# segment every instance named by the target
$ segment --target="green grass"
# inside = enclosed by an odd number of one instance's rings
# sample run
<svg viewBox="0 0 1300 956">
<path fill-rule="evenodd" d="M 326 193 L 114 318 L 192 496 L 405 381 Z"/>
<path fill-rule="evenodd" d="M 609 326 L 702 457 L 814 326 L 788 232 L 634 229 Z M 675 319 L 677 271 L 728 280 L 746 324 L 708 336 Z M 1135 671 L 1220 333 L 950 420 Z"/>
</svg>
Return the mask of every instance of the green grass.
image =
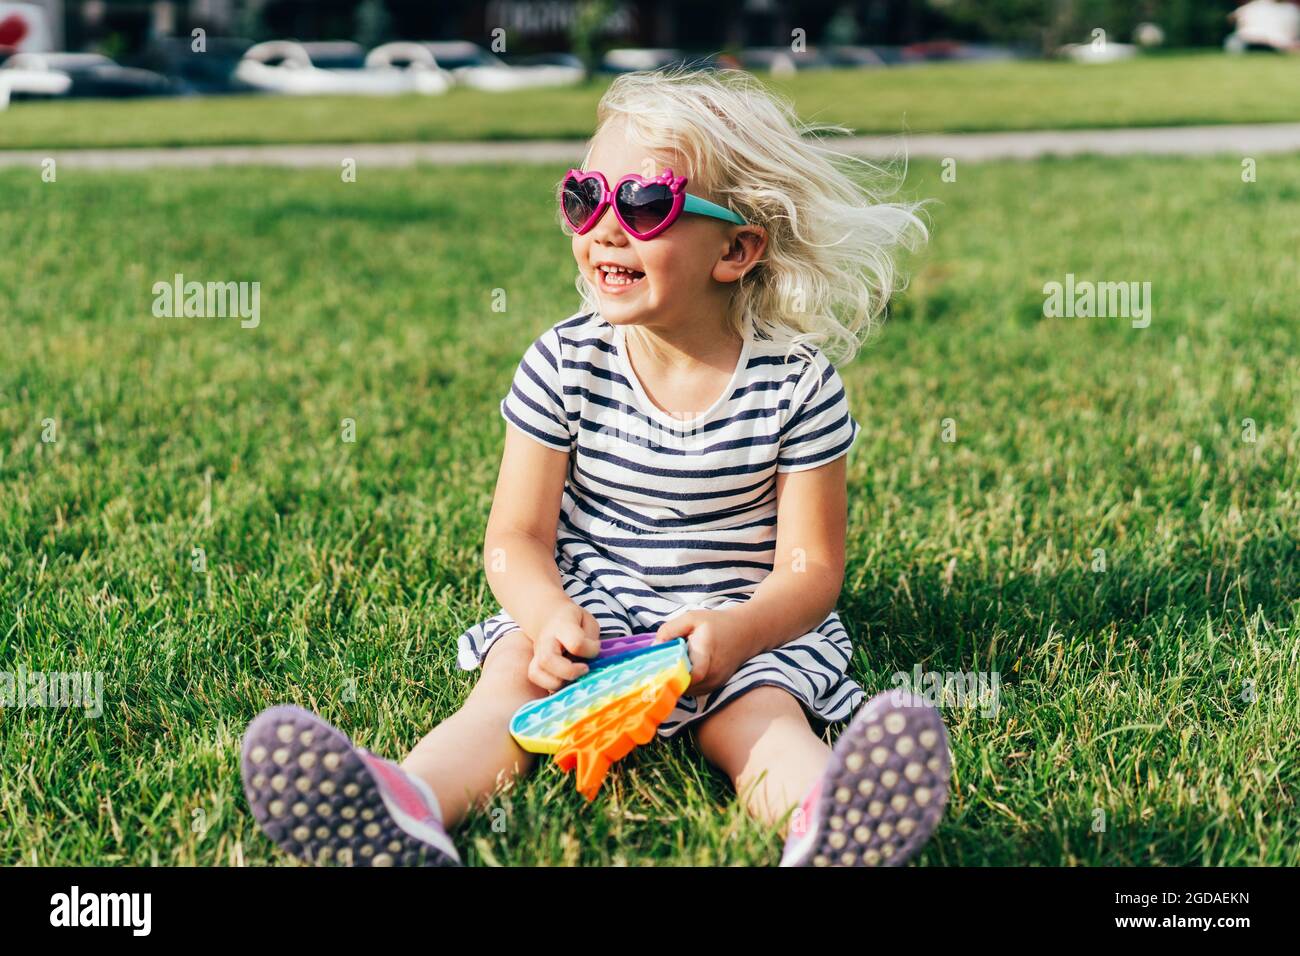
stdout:
<svg viewBox="0 0 1300 956">
<path fill-rule="evenodd" d="M 843 125 L 862 133 L 1011 130 L 1293 121 L 1300 115 L 1300 64 L 1283 57 L 1197 54 L 1149 57 L 1101 67 L 1058 62 L 935 65 L 881 70 L 812 72 L 774 83 L 778 89 L 792 97 L 804 118 Z M 200 145 L 320 142 L 390 142 L 493 139 L 584 138 L 590 134 L 595 105 L 605 86 L 599 82 L 587 87 L 501 95 L 458 89 L 442 97 L 362 98 L 276 98 L 218 97 L 196 100 L 22 102 L 0 116 L 0 149 Z"/>
<path fill-rule="evenodd" d="M 0 670 L 103 671 L 103 718 L 41 708 L 0 712 L 0 864 L 283 863 L 245 811 L 238 775 L 238 741 L 246 721 L 267 704 L 291 700 L 315 708 L 373 750 L 397 756 L 461 702 L 475 679 L 454 667 L 456 634 L 496 609 L 480 573 L 479 552 L 503 429 L 495 407 L 527 342 L 574 307 L 568 246 L 554 226 L 548 171 L 510 168 L 431 169 L 374 173 L 346 186 L 328 172 L 245 169 L 64 176 L 52 185 L 23 170 L 0 171 L 0 338 Z M 961 166 L 957 183 L 941 183 L 937 166 L 913 164 L 910 191 L 933 198 L 934 241 L 881 337 L 844 373 L 864 433 L 852 458 L 849 570 L 840 608 L 857 646 L 853 674 L 872 692 L 899 670 L 998 670 L 1004 683 L 1000 714 L 948 709 L 956 772 L 949 814 L 922 864 L 1300 864 L 1300 631 L 1297 444 L 1300 439 L 1300 338 L 1293 308 L 1300 226 L 1300 156 L 1262 161 L 1257 184 L 1242 184 L 1235 160 L 1091 159 Z M 471 863 L 772 863 L 780 840 L 748 821 L 685 736 L 634 753 L 590 807 L 548 766 L 509 789 L 454 834 Z M 190 278 L 261 281 L 261 324 L 151 316 L 151 285 L 178 272 Z M 1065 276 L 1153 282 L 1151 328 L 1116 319 L 1044 319 L 1041 286 Z M 356 419 L 356 444 L 340 441 L 341 419 Z M 507 230 L 490 213 L 504 206 L 518 211 Z M 941 442 L 942 419 L 956 420 L 957 442 Z M 57 442 L 42 443 L 42 420 L 57 420 Z M 508 312 L 490 311 L 495 288 L 506 289 Z M 193 548 L 205 549 L 207 575 L 192 571 Z M 1257 442 L 1242 441 L 1242 419 L 1256 421 Z M 1106 549 L 1106 572 L 1091 571 L 1095 548 Z"/>
</svg>

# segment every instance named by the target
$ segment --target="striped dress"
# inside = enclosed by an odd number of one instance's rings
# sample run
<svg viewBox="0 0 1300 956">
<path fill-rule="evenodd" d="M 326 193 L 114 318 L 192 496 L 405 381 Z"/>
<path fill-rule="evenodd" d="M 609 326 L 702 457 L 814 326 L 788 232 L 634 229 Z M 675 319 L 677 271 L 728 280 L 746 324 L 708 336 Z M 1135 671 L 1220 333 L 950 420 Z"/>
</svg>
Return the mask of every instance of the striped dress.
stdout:
<svg viewBox="0 0 1300 956">
<path fill-rule="evenodd" d="M 650 401 L 628 361 L 623 331 L 591 313 L 561 321 L 535 341 L 524 356 L 500 411 L 510 424 L 543 445 L 569 453 L 569 467 L 558 524 L 556 558 L 565 592 L 594 616 L 605 637 L 653 630 L 668 619 L 692 609 L 718 609 L 746 601 L 773 567 L 776 539 L 776 475 L 817 467 L 846 454 L 858 434 L 840 377 L 824 356 L 787 355 L 785 349 L 748 334 L 732 379 L 711 408 L 689 419 L 668 414 Z M 865 696 L 846 672 L 851 652 L 849 636 L 833 612 L 814 631 L 748 660 L 725 685 L 702 697 L 684 696 L 658 731 L 665 737 L 757 686 L 772 685 L 785 689 L 815 715 L 830 722 L 846 718 Z M 465 670 L 477 667 L 493 642 L 519 627 L 504 610 L 460 635 L 458 661 Z"/>
</svg>

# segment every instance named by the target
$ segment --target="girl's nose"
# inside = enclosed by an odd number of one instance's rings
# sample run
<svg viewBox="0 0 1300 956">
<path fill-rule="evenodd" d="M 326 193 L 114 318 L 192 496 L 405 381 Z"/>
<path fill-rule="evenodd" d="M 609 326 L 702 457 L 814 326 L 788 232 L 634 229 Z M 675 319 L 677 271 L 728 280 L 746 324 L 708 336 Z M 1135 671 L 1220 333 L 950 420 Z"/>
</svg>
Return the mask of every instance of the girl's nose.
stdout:
<svg viewBox="0 0 1300 956">
<path fill-rule="evenodd" d="M 611 205 L 604 213 L 590 234 L 592 239 L 599 244 L 620 247 L 628 244 L 628 238 Z"/>
</svg>

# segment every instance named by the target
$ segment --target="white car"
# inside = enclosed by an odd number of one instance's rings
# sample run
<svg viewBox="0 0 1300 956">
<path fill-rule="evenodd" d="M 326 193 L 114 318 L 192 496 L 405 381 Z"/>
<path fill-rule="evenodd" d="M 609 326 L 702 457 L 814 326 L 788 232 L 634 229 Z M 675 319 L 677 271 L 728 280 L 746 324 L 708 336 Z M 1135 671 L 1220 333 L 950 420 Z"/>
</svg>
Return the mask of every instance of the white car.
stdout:
<svg viewBox="0 0 1300 956">
<path fill-rule="evenodd" d="M 376 49 L 360 68 L 322 68 L 315 65 L 308 47 L 293 41 L 270 41 L 250 47 L 236 67 L 234 75 L 237 80 L 256 90 L 285 95 L 345 95 L 388 96 L 406 94 L 438 95 L 446 92 L 451 86 L 451 79 L 426 52 L 403 51 L 414 54 L 399 59 L 394 51 L 379 55 L 385 49 L 400 46 L 418 48 L 415 44 L 393 44 Z M 313 44 L 311 48 L 348 60 L 355 54 L 359 59 L 360 48 L 353 44 Z"/>
<path fill-rule="evenodd" d="M 72 78 L 68 72 L 52 67 L 44 55 L 31 53 L 18 53 L 0 65 L 0 82 L 11 96 L 54 97 L 66 95 L 72 87 Z"/>
<path fill-rule="evenodd" d="M 584 70 L 579 66 L 558 64 L 516 65 L 508 64 L 487 50 L 469 41 L 417 43 L 430 52 L 440 67 L 450 71 L 458 84 L 475 89 L 493 92 L 507 92 L 540 87 L 559 87 L 576 85 L 584 79 Z"/>
<path fill-rule="evenodd" d="M 1105 41 L 1101 43 L 1068 44 L 1060 48 L 1059 55 L 1079 63 L 1090 64 L 1106 64 L 1134 58 L 1138 52 L 1138 47 L 1132 44 Z"/>
<path fill-rule="evenodd" d="M 171 84 L 166 77 L 153 71 L 122 66 L 106 56 L 97 53 L 44 52 L 15 54 L 3 66 L 46 78 L 35 83 L 39 88 L 34 95 L 60 95 L 49 93 L 50 88 L 64 86 L 61 82 L 52 81 L 48 77 L 66 75 L 71 81 L 67 94 L 72 97 L 113 98 L 143 96 L 163 96 L 172 94 Z"/>
</svg>

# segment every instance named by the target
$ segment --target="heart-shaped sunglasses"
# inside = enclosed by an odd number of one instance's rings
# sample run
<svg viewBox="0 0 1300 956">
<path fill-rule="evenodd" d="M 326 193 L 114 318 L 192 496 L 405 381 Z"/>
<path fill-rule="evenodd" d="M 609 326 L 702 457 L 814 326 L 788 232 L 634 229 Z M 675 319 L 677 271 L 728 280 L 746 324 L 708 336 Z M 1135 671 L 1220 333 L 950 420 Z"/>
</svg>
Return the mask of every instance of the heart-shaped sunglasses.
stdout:
<svg viewBox="0 0 1300 956">
<path fill-rule="evenodd" d="M 611 190 L 605 177 L 598 171 L 586 172 L 571 168 L 563 181 L 560 198 L 563 215 L 575 232 L 580 235 L 592 230 L 610 205 L 623 229 L 638 240 L 648 240 L 662 233 L 684 212 L 707 216 L 740 225 L 746 225 L 744 218 L 721 206 L 685 192 L 686 177 L 675 177 L 671 169 L 665 169 L 656 179 L 647 179 L 635 174 L 624 175 Z"/>
</svg>

